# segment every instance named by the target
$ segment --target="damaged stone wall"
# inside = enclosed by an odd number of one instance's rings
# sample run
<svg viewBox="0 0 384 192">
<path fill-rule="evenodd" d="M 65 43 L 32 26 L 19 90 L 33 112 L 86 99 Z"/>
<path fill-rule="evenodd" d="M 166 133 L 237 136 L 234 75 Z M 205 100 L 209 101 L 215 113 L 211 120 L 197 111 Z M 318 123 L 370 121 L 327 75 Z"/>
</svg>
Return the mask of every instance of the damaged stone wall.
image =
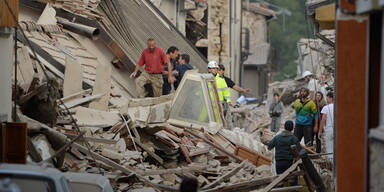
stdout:
<svg viewBox="0 0 384 192">
<path fill-rule="evenodd" d="M 208 37 L 209 41 L 208 46 L 208 60 L 215 60 L 220 64 L 224 64 L 228 62 L 229 58 L 230 51 L 229 46 L 230 37 L 229 30 L 229 4 L 228 0 L 217 0 L 213 1 L 208 1 Z"/>
<path fill-rule="evenodd" d="M 262 43 L 267 43 L 268 39 L 267 38 L 267 24 L 265 16 L 256 13 L 252 11 L 246 10 L 248 9 L 243 9 L 242 16 L 242 23 L 243 33 L 249 33 L 249 52 L 253 52 L 257 51 L 255 50 L 257 46 L 258 45 Z M 245 38 L 243 36 L 243 49 L 247 42 L 244 42 Z M 249 32 L 245 32 L 245 30 L 247 31 Z"/>
<path fill-rule="evenodd" d="M 301 77 L 302 73 L 306 71 L 311 71 L 318 78 L 322 77 L 320 76 L 325 74 L 329 84 L 333 82 L 335 57 L 335 49 L 331 46 L 319 39 L 300 39 L 297 45 L 299 54 L 298 63 L 297 76 Z M 328 39 L 333 42 L 335 42 L 335 30 L 324 30 L 319 33 Z"/>
</svg>

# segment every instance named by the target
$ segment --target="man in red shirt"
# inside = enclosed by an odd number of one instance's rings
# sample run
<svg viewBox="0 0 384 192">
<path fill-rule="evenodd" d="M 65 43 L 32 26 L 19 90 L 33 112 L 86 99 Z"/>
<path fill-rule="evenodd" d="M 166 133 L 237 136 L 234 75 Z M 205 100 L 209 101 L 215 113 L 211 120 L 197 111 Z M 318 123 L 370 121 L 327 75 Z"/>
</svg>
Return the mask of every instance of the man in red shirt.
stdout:
<svg viewBox="0 0 384 192">
<path fill-rule="evenodd" d="M 142 66 L 145 65 L 144 71 L 141 74 L 135 81 L 136 85 L 136 89 L 139 97 L 144 97 L 148 94 L 144 87 L 145 84 L 151 84 L 153 89 L 154 95 L 156 97 L 162 96 L 162 92 L 163 80 L 162 74 L 164 71 L 164 63 L 166 63 L 168 67 L 168 82 L 173 85 L 174 79 L 172 75 L 172 66 L 169 61 L 166 55 L 162 49 L 158 47 L 156 47 L 156 43 L 154 39 L 150 38 L 147 42 L 148 44 L 148 48 L 144 49 L 142 53 L 139 61 L 134 71 L 129 77 L 134 78 Z"/>
</svg>

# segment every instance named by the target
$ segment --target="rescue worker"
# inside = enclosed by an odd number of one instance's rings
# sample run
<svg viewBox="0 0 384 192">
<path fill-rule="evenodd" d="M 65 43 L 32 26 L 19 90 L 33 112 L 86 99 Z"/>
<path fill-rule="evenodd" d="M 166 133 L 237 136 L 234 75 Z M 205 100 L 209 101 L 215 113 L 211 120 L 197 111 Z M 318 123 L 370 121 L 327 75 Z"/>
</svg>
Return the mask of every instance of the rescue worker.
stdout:
<svg viewBox="0 0 384 192">
<path fill-rule="evenodd" d="M 228 87 L 224 78 L 218 74 L 218 71 L 219 67 L 216 61 L 210 61 L 208 64 L 208 70 L 211 74 L 215 76 L 217 89 L 218 94 L 221 105 L 222 103 L 224 115 L 225 116 L 228 109 L 231 104 L 230 92 L 229 87 Z"/>
</svg>

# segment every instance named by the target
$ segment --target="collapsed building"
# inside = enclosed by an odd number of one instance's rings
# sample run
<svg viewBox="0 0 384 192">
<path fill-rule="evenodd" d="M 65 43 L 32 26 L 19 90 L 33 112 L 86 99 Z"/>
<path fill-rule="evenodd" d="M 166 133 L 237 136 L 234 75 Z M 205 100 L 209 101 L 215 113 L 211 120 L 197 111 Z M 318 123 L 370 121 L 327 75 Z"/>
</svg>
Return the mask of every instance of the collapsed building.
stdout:
<svg viewBox="0 0 384 192">
<path fill-rule="evenodd" d="M 265 188 L 269 189 L 295 175 L 303 175 L 303 172 L 294 172 L 295 167 L 303 165 L 299 162 L 283 177 L 273 175 L 273 153 L 264 146 L 273 137 L 268 128 L 269 120 L 264 110 L 264 104 L 248 105 L 231 111 L 229 117 L 225 119 L 218 99 L 215 80 L 211 75 L 192 72 L 187 73 L 176 93 L 158 98 L 137 99 L 133 80 L 128 77 L 138 59 L 148 37 L 154 37 L 162 49 L 173 44 L 190 55 L 195 68 L 202 72 L 206 70 L 206 60 L 156 7 L 147 0 L 129 1 L 53 1 L 21 1 L 19 13 L 19 28 L 17 32 L 16 70 L 12 82 L 18 86 L 12 91 L 18 106 L 14 110 L 17 121 L 27 123 L 28 131 L 28 157 L 25 161 L 31 164 L 50 164 L 63 171 L 85 172 L 102 174 L 110 180 L 116 191 L 144 190 L 178 191 L 178 185 L 184 176 L 197 178 L 202 191 L 247 191 Z M 13 140 L 5 135 L 4 143 L 12 144 Z M 308 181 L 308 188 L 314 188 L 318 183 Z M 292 119 L 292 110 L 286 110 L 287 119 Z M 292 91 L 286 90 L 287 97 Z M 5 156 L 9 161 L 13 156 Z M 286 106 L 293 101 L 287 100 Z"/>
</svg>

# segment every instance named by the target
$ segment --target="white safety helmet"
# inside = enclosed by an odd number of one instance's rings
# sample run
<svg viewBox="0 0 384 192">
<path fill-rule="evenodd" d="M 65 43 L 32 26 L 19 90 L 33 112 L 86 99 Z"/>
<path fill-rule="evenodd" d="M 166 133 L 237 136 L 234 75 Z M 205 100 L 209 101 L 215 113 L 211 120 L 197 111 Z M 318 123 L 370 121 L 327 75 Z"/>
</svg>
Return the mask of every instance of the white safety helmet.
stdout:
<svg viewBox="0 0 384 192">
<path fill-rule="evenodd" d="M 303 79 L 304 78 L 308 76 L 312 76 L 313 74 L 309 71 L 305 71 L 302 75 Z"/>
<path fill-rule="evenodd" d="M 214 61 L 210 61 L 208 64 L 208 68 L 219 68 L 217 62 L 213 60 Z"/>
</svg>

